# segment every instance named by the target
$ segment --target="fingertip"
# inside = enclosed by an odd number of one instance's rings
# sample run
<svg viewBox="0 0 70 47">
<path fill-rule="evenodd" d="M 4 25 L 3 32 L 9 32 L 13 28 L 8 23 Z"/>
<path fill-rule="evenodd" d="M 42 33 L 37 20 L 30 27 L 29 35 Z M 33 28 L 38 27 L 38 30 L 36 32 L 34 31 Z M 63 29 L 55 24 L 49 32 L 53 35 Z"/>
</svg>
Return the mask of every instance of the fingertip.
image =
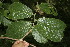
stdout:
<svg viewBox="0 0 70 47">
<path fill-rule="evenodd" d="M 25 41 L 24 40 L 24 44 L 27 46 L 29 46 L 29 43 Z"/>
<path fill-rule="evenodd" d="M 13 44 L 17 44 L 21 42 L 20 41 L 17 41 Z"/>
<path fill-rule="evenodd" d="M 21 38 L 19 41 L 23 41 Z"/>
</svg>

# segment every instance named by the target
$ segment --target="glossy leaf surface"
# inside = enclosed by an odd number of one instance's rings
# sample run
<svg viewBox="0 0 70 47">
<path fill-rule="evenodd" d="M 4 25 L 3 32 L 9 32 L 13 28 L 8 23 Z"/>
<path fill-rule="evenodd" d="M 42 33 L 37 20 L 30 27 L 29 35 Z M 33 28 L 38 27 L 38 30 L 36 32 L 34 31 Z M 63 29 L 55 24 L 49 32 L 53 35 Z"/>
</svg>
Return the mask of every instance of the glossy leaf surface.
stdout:
<svg viewBox="0 0 70 47">
<path fill-rule="evenodd" d="M 12 38 L 17 39 L 21 39 L 29 30 L 31 26 L 31 23 L 26 21 L 21 21 L 17 22 L 13 22 L 10 26 L 9 24 L 8 28 L 6 32 L 6 36 Z"/>
<path fill-rule="evenodd" d="M 40 5 L 40 9 L 47 14 L 53 14 L 55 16 L 59 15 L 58 14 L 55 7 L 53 5 L 46 3 L 41 3 Z"/>
<path fill-rule="evenodd" d="M 42 39 L 44 39 L 45 40 L 46 39 L 46 40 L 48 39 L 55 42 L 60 42 L 62 40 L 63 37 L 63 32 L 66 26 L 64 22 L 61 21 L 62 21 L 54 18 L 46 18 L 44 17 L 44 18 L 40 18 L 38 19 L 38 22 L 36 26 L 33 28 L 33 33 L 32 33 L 36 41 L 40 43 L 40 40 L 43 41 Z M 41 38 L 39 38 L 39 36 L 43 36 L 44 38 L 41 37 Z M 35 36 L 37 36 L 37 38 L 35 38 Z M 39 41 L 37 41 L 38 38 Z M 36 33 L 37 31 L 38 33 Z M 36 35 L 34 35 L 35 33 Z M 38 36 L 37 34 L 39 34 Z M 43 42 L 41 42 L 42 44 Z M 40 34 L 42 34 L 40 35 Z M 44 39 L 45 38 L 45 39 Z"/>
<path fill-rule="evenodd" d="M 7 15 L 4 15 L 9 19 L 13 19 L 14 20 L 27 18 L 32 16 L 32 14 L 33 14 L 31 9 L 25 5 L 21 3 L 17 2 L 14 2 L 14 3 L 10 5 L 8 10 Z"/>
</svg>

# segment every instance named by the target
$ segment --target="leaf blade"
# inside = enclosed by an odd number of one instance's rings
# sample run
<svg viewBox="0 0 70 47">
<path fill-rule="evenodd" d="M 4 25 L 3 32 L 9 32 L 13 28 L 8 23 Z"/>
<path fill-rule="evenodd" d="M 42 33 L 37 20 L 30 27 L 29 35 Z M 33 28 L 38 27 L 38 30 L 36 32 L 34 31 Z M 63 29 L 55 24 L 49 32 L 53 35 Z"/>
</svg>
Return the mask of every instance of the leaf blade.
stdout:
<svg viewBox="0 0 70 47">
<path fill-rule="evenodd" d="M 29 30 L 31 27 L 31 23 L 26 21 L 20 21 L 18 22 L 14 22 L 10 25 L 9 26 L 6 32 L 6 36 L 11 38 L 18 39 L 22 38 Z"/>
<path fill-rule="evenodd" d="M 34 27 L 33 31 L 37 30 L 40 34 L 42 34 L 43 37 L 52 41 L 56 42 L 60 42 L 62 39 L 64 35 L 63 32 L 66 27 L 66 24 L 62 21 L 58 19 L 52 18 L 39 18 L 38 21 L 37 25 Z M 41 38 L 40 37 L 40 39 L 41 39 Z"/>
<path fill-rule="evenodd" d="M 9 6 L 8 10 L 9 12 L 8 13 L 10 14 L 4 16 L 7 17 L 9 19 L 15 20 L 19 19 L 30 18 L 33 14 L 32 10 L 30 8 L 23 4 L 18 2 L 15 2 Z"/>
</svg>

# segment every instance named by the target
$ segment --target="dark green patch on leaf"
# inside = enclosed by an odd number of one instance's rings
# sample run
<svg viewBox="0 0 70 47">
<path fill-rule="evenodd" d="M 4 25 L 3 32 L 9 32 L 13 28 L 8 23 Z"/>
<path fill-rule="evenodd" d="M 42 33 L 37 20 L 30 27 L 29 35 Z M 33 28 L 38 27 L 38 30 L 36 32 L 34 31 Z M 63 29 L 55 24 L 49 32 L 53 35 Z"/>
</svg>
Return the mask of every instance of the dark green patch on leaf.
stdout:
<svg viewBox="0 0 70 47">
<path fill-rule="evenodd" d="M 4 10 L 5 9 L 0 9 L 0 25 L 2 22 L 3 16 L 4 12 L 3 14 Z"/>
<path fill-rule="evenodd" d="M 0 6 L 1 8 L 3 4 L 0 0 Z"/>
<path fill-rule="evenodd" d="M 0 25 L 1 23 L 1 14 L 0 16 Z"/>
</svg>

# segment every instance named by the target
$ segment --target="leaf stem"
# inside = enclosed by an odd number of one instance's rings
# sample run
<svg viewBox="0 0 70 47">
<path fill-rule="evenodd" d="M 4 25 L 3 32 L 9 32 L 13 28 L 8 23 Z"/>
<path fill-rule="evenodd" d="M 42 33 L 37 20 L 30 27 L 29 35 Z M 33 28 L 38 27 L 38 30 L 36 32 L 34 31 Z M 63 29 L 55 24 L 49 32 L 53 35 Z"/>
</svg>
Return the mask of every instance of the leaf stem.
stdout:
<svg viewBox="0 0 70 47">
<path fill-rule="evenodd" d="M 36 12 L 34 15 L 34 21 L 35 23 L 35 18 Z"/>
<path fill-rule="evenodd" d="M 37 47 L 35 45 L 31 44 L 30 45 L 30 46 L 35 47 Z"/>
<path fill-rule="evenodd" d="M 7 39 L 16 40 L 17 41 L 18 40 L 23 41 L 24 38 L 31 32 L 32 32 L 32 28 L 30 31 L 26 33 L 26 34 L 23 38 L 19 39 L 15 39 L 7 37 L 0 37 L 0 39 Z M 35 47 L 37 47 L 32 44 L 30 44 L 30 46 Z"/>
<path fill-rule="evenodd" d="M 17 40 L 19 39 L 15 39 L 7 37 L 0 37 L 0 39 L 9 39 L 13 40 Z"/>
<path fill-rule="evenodd" d="M 17 41 L 19 39 L 15 39 L 7 37 L 0 37 L 0 39 L 7 39 L 16 40 Z M 30 46 L 35 47 L 37 47 L 35 45 L 31 44 L 30 45 Z M 20 38 L 20 40 L 21 40 L 21 39 Z"/>
<path fill-rule="evenodd" d="M 32 29 L 30 29 L 30 31 L 26 33 L 26 35 L 22 38 L 20 39 L 24 39 L 28 34 L 32 32 Z"/>
<path fill-rule="evenodd" d="M 50 0 L 48 0 L 48 3 L 50 3 Z"/>
</svg>

